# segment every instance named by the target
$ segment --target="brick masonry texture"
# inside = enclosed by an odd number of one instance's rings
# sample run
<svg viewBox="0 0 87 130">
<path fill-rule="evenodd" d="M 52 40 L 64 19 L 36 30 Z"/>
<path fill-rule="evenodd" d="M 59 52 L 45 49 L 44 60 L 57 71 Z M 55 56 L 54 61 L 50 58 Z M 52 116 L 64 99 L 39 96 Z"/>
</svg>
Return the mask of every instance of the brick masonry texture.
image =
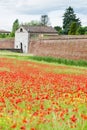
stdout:
<svg viewBox="0 0 87 130">
<path fill-rule="evenodd" d="M 80 59 L 87 60 L 87 39 L 83 38 L 85 39 L 68 39 L 52 40 L 40 40 L 34 41 L 33 39 L 30 43 L 29 48 L 29 53 L 34 54 L 32 55 L 43 56 L 48 56 L 60 58 L 73 59 L 78 60 Z"/>
<path fill-rule="evenodd" d="M 87 60 L 87 38 L 83 38 L 79 39 L 80 38 L 74 39 L 76 38 L 72 39 L 68 39 L 60 38 L 62 39 L 52 40 L 31 40 L 29 44 L 29 53 L 34 55 L 41 56 L 48 56 L 60 58 L 73 59 L 78 60 L 80 59 Z M 14 39 L 1 39 L 0 42 L 0 48 L 14 48 Z"/>
<path fill-rule="evenodd" d="M 15 49 L 14 46 L 14 39 L 0 39 L 0 50 L 5 50 L 9 51 L 14 52 L 22 53 L 22 50 L 20 49 Z"/>
<path fill-rule="evenodd" d="M 13 48 L 14 48 L 14 39 L 0 39 L 0 48 L 10 48 L 8 49 Z"/>
</svg>

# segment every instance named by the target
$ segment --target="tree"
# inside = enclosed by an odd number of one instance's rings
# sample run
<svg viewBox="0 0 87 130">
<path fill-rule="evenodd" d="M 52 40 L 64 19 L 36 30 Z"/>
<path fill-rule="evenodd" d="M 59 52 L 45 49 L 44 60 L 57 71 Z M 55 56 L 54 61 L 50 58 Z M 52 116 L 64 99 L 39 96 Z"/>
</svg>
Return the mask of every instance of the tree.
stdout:
<svg viewBox="0 0 87 130">
<path fill-rule="evenodd" d="M 41 25 L 46 26 L 49 24 L 49 19 L 48 15 L 42 15 L 41 18 Z"/>
<path fill-rule="evenodd" d="M 57 34 L 62 34 L 62 27 L 59 26 L 55 26 L 54 29 L 59 33 Z"/>
<path fill-rule="evenodd" d="M 26 25 L 33 26 L 37 26 L 41 25 L 41 22 L 36 20 L 32 20 L 32 21 L 24 23 L 22 23 L 22 25 Z"/>
<path fill-rule="evenodd" d="M 19 27 L 20 25 L 19 24 L 19 20 L 17 19 L 13 22 L 12 31 L 11 35 L 14 36 L 15 32 Z"/>
<path fill-rule="evenodd" d="M 84 35 L 85 33 L 85 28 L 83 27 L 79 27 L 76 32 L 77 35 Z"/>
<path fill-rule="evenodd" d="M 70 27 L 72 23 L 73 22 L 77 22 L 75 23 L 79 26 L 81 26 L 81 23 L 79 19 L 80 18 L 76 18 L 76 13 L 75 15 L 74 11 L 72 7 L 68 7 L 65 12 L 63 16 L 63 25 L 64 33 L 67 34 L 68 34 L 69 30 L 70 32 Z"/>
<path fill-rule="evenodd" d="M 75 35 L 77 30 L 79 27 L 77 23 L 76 22 L 72 22 L 70 28 L 69 32 L 67 33 L 70 35 Z"/>
<path fill-rule="evenodd" d="M 87 26 L 84 27 L 85 30 L 85 34 L 87 34 Z"/>
</svg>

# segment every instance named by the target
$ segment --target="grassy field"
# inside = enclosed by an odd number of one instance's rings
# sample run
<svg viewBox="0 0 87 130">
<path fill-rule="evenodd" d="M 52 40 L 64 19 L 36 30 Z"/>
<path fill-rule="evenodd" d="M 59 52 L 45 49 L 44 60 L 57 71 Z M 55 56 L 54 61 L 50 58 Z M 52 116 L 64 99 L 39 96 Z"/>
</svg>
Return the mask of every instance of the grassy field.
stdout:
<svg viewBox="0 0 87 130">
<path fill-rule="evenodd" d="M 54 62 L 48 63 L 42 59 L 41 63 L 39 59 L 39 62 L 29 59 L 29 57 L 34 57 L 32 56 L 27 56 L 22 54 L 18 54 L 9 52 L 0 52 L 0 130 L 87 130 L 87 68 L 85 67 L 71 66 L 68 64 L 68 66 L 63 64 L 59 64 L 58 62 Z"/>
</svg>

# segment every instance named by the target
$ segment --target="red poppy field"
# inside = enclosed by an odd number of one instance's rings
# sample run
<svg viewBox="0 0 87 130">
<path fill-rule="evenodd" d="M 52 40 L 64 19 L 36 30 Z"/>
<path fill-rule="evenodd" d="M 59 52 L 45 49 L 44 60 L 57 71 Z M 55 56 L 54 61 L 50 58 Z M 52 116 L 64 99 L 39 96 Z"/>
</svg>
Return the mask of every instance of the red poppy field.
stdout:
<svg viewBox="0 0 87 130">
<path fill-rule="evenodd" d="M 62 65 L 44 64 L 36 62 L 28 61 L 23 61 L 14 59 L 6 58 L 0 58 L 0 130 L 87 130 L 87 69 L 85 68 L 66 66 Z"/>
</svg>

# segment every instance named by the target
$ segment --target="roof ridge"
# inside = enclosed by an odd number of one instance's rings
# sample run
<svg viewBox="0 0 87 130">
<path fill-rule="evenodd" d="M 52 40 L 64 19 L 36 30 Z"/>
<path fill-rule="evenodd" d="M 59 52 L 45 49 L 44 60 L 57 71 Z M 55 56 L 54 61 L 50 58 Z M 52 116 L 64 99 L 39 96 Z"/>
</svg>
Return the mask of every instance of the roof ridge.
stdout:
<svg viewBox="0 0 87 130">
<path fill-rule="evenodd" d="M 35 26 L 25 25 L 20 26 L 25 28 L 23 29 L 26 29 L 26 31 L 34 33 L 34 32 L 39 33 L 57 33 L 57 31 L 51 26 L 41 26 L 43 25 L 39 26 Z"/>
</svg>

